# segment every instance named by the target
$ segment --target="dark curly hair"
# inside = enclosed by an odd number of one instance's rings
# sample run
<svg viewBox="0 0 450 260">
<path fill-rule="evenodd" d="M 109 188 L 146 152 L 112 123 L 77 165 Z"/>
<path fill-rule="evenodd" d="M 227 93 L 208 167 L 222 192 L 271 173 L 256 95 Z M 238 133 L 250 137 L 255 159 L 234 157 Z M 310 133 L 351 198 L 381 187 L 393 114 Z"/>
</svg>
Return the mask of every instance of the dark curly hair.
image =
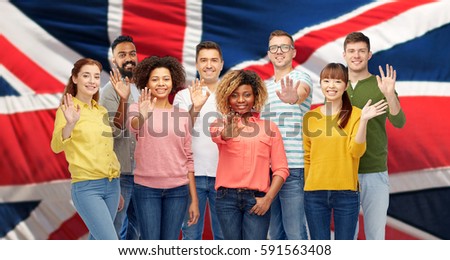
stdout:
<svg viewBox="0 0 450 260">
<path fill-rule="evenodd" d="M 160 57 L 156 56 L 152 56 L 144 59 L 137 65 L 133 72 L 134 81 L 138 89 L 144 89 L 147 85 L 151 73 L 154 69 L 159 68 L 167 68 L 170 72 L 172 80 L 172 88 L 171 93 L 173 94 L 184 88 L 185 82 L 186 77 L 184 68 L 180 62 L 175 58 L 170 56 Z"/>
</svg>

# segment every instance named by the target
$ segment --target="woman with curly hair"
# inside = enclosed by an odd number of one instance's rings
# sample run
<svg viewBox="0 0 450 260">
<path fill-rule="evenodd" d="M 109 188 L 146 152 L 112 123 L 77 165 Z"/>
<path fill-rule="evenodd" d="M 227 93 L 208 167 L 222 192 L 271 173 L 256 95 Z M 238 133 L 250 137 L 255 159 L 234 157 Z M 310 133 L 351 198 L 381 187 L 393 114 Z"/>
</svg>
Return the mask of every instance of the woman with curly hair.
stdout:
<svg viewBox="0 0 450 260">
<path fill-rule="evenodd" d="M 133 74 L 136 85 L 141 91 L 141 95 L 137 104 L 132 104 L 129 109 L 128 124 L 129 130 L 137 135 L 137 143 L 135 153 L 136 167 L 134 172 L 135 190 L 133 199 L 136 204 L 136 211 L 141 232 L 141 238 L 147 240 L 174 240 L 178 239 L 185 213 L 188 210 L 190 216 L 189 225 L 195 224 L 199 217 L 198 200 L 195 185 L 193 159 L 191 147 L 190 120 L 188 112 L 173 107 L 169 100 L 169 95 L 175 93 L 185 85 L 185 72 L 183 66 L 173 57 L 161 57 L 153 56 L 144 59 L 137 66 Z M 191 195 L 191 205 L 187 204 Z"/>
<path fill-rule="evenodd" d="M 267 91 L 264 83 L 255 72 L 247 70 L 235 70 L 227 73 L 221 81 L 216 91 L 217 109 L 224 115 L 225 119 L 220 122 L 213 123 L 210 129 L 213 141 L 218 145 L 219 153 L 219 159 L 215 187 L 217 191 L 216 204 L 216 210 L 223 233 L 225 239 L 236 240 L 242 239 L 247 240 L 266 240 L 270 219 L 270 205 L 289 174 L 286 156 L 281 135 L 277 126 L 272 121 L 259 119 L 259 113 L 267 100 Z M 270 167 L 272 168 L 273 173 L 271 182 Z"/>
</svg>

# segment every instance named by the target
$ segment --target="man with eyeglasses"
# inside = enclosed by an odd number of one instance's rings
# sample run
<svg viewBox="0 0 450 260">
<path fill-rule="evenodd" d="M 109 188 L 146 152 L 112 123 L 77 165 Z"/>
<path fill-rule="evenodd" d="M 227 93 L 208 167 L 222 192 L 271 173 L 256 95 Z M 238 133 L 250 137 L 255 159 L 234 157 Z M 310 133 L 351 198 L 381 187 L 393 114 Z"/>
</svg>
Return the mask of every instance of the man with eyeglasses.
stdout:
<svg viewBox="0 0 450 260">
<path fill-rule="evenodd" d="M 271 220 L 269 230 L 269 239 L 278 240 L 303 240 L 308 239 L 304 206 L 304 168 L 302 134 L 302 120 L 305 113 L 310 110 L 312 99 L 312 82 L 310 76 L 303 72 L 293 68 L 292 62 L 296 55 L 296 51 L 292 36 L 286 32 L 281 30 L 276 30 L 270 33 L 269 39 L 268 56 L 273 65 L 274 71 L 274 77 L 266 83 L 269 96 L 268 101 L 261 115 L 262 118 L 271 120 L 277 124 L 283 137 L 283 141 L 288 161 L 290 175 L 286 180 L 279 193 L 273 200 L 271 208 Z"/>
</svg>

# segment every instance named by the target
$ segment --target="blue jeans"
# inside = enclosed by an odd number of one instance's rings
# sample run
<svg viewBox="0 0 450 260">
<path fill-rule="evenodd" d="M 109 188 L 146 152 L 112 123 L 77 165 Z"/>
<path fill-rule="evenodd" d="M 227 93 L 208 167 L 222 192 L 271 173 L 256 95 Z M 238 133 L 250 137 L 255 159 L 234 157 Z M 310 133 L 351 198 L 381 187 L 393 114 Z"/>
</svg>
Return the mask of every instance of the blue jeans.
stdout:
<svg viewBox="0 0 450 260">
<path fill-rule="evenodd" d="M 388 171 L 383 172 L 359 174 L 358 176 L 361 190 L 361 207 L 363 212 L 364 222 L 364 232 L 367 240 L 385 240 L 385 230 L 387 219 L 387 213 L 389 205 L 389 195 L 390 189 Z M 358 233 L 358 225 L 357 227 L 356 234 Z"/>
<path fill-rule="evenodd" d="M 83 181 L 77 182 L 72 184 L 71 194 L 74 205 L 78 213 L 83 220 L 90 232 L 89 239 L 94 240 L 117 240 L 118 238 L 113 223 L 118 207 L 120 195 L 120 188 L 119 179 L 117 178 L 110 181 L 106 178 L 102 178 L 104 179 Z"/>
<path fill-rule="evenodd" d="M 305 211 L 311 238 L 313 240 L 330 240 L 331 236 L 331 217 L 333 213 L 334 226 L 335 228 L 334 234 L 336 240 L 353 240 L 356 226 L 358 220 L 360 199 L 358 191 L 342 190 L 321 190 L 317 191 L 305 191 Z"/>
<path fill-rule="evenodd" d="M 215 205 L 216 196 L 215 183 L 216 177 L 196 176 L 195 178 L 197 194 L 199 202 L 200 217 L 197 224 L 190 226 L 186 225 L 189 219 L 189 213 L 187 209 L 186 213 L 182 228 L 182 236 L 183 240 L 201 240 L 203 232 L 204 226 L 204 221 L 206 206 L 208 202 L 213 235 L 214 240 L 222 240 L 223 238 L 216 212 Z"/>
<path fill-rule="evenodd" d="M 273 240 L 306 240 L 308 237 L 306 226 L 306 221 L 304 203 L 304 193 L 303 189 L 304 185 L 304 168 L 289 168 L 290 174 L 283 185 L 281 189 L 273 201 L 271 207 L 271 220 L 269 230 L 269 238 Z"/>
<path fill-rule="evenodd" d="M 132 201 L 132 197 L 134 185 L 134 176 L 132 175 L 121 174 L 120 179 L 120 184 L 121 194 L 124 199 L 124 206 L 122 210 L 118 212 L 114 220 L 114 226 L 119 238 L 122 240 L 139 240 L 139 232 L 137 218 L 135 213 L 134 206 Z"/>
<path fill-rule="evenodd" d="M 157 189 L 135 184 L 133 198 L 136 207 L 136 211 L 138 219 L 141 236 L 141 239 L 146 240 L 178 240 L 180 232 L 185 213 L 188 207 L 189 193 L 188 185 L 184 185 L 179 187 L 168 189 Z"/>
<path fill-rule="evenodd" d="M 250 209 L 256 204 L 256 197 L 262 197 L 266 194 L 257 191 L 237 189 L 220 188 L 217 190 L 216 205 L 216 210 L 217 214 L 224 238 L 228 240 L 266 240 L 270 221 L 270 208 L 263 217 L 249 213 Z"/>
</svg>

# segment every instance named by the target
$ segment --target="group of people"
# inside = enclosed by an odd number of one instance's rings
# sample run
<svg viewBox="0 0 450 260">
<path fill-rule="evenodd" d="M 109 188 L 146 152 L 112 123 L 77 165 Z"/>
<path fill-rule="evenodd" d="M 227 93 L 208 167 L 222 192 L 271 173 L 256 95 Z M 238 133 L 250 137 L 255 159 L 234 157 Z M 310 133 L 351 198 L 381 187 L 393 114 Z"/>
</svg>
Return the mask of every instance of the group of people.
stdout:
<svg viewBox="0 0 450 260">
<path fill-rule="evenodd" d="M 358 217 L 361 205 L 364 216 L 364 230 L 367 239 L 384 239 L 389 199 L 387 153 L 386 118 L 396 127 L 402 127 L 406 121 L 395 90 L 396 71 L 391 66 L 379 67 L 380 76 L 373 75 L 367 70 L 371 55 L 369 38 L 360 32 L 351 33 L 345 39 L 343 56 L 347 64 L 330 63 L 320 72 L 320 86 L 325 99 L 323 105 L 311 110 L 313 85 L 309 75 L 292 66 L 297 51 L 292 36 L 280 29 L 270 33 L 267 54 L 274 68 L 274 76 L 266 84 L 257 73 L 250 70 L 230 70 L 220 78 L 224 63 L 221 47 L 213 41 L 200 42 L 196 48 L 196 68 L 199 75 L 187 88 L 184 68 L 176 58 L 151 56 L 139 62 L 135 44 L 130 36 L 118 36 L 111 46 L 115 68 L 110 74 L 110 81 L 100 89 L 101 63 L 88 58 L 81 59 L 75 63 L 56 116 L 51 146 L 55 153 L 64 151 L 72 178 L 72 198 L 76 209 L 89 230 L 89 239 L 178 239 L 195 240 L 202 239 L 207 204 L 214 239 L 280 240 L 285 239 L 331 239 L 330 225 L 334 219 L 334 239 L 355 239 L 358 233 Z"/>
</svg>

